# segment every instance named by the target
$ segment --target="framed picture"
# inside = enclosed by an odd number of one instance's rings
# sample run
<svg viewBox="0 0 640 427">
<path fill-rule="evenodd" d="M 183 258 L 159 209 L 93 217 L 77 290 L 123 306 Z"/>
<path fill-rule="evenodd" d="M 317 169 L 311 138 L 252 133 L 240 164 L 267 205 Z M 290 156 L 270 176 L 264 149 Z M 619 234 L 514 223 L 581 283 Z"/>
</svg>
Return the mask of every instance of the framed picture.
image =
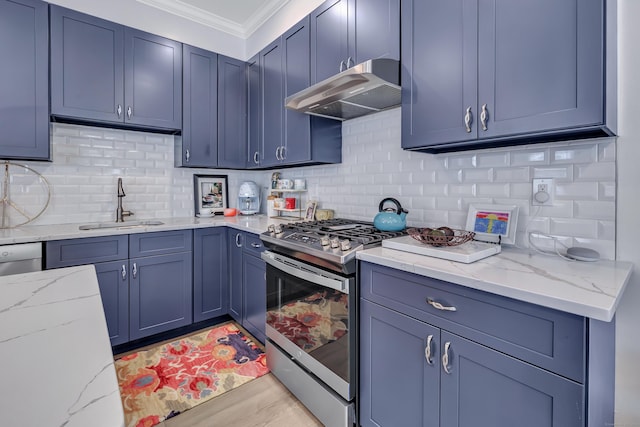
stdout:
<svg viewBox="0 0 640 427">
<path fill-rule="evenodd" d="M 471 204 L 469 208 L 466 226 L 466 231 L 472 231 L 476 233 L 476 240 L 514 245 L 517 224 L 518 212 L 518 206 L 514 205 L 477 205 Z"/>
<path fill-rule="evenodd" d="M 194 174 L 194 192 L 195 216 L 200 217 L 210 217 L 216 215 L 223 215 L 224 209 L 228 207 L 228 196 L 227 175 L 200 175 Z"/>
<path fill-rule="evenodd" d="M 304 219 L 308 221 L 313 221 L 315 216 L 315 213 L 317 205 L 317 201 L 313 200 L 309 200 L 307 203 L 305 213 Z"/>
</svg>

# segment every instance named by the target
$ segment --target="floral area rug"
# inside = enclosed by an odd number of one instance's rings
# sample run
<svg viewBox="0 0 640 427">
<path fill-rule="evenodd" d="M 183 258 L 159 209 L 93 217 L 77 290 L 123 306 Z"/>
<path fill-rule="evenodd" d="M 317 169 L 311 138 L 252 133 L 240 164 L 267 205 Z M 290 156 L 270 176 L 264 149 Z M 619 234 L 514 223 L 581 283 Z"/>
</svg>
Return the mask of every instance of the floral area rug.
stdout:
<svg viewBox="0 0 640 427">
<path fill-rule="evenodd" d="M 230 322 L 206 331 L 146 350 L 123 357 L 115 362 L 127 427 L 150 427 L 265 374 L 268 370 L 264 352 L 239 329 L 234 322 Z"/>
</svg>

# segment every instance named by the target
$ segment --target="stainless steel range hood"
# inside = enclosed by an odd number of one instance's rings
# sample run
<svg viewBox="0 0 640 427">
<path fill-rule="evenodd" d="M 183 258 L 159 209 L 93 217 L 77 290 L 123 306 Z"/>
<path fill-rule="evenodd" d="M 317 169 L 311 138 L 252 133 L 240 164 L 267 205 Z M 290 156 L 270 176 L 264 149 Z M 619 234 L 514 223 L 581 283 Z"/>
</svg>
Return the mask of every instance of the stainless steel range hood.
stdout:
<svg viewBox="0 0 640 427">
<path fill-rule="evenodd" d="M 292 110 L 323 117 L 339 120 L 346 120 L 388 109 L 399 105 L 401 101 L 401 88 L 399 84 L 400 65 L 399 61 L 391 59 L 372 59 L 354 66 L 334 76 L 316 84 L 285 99 L 285 107 Z"/>
</svg>

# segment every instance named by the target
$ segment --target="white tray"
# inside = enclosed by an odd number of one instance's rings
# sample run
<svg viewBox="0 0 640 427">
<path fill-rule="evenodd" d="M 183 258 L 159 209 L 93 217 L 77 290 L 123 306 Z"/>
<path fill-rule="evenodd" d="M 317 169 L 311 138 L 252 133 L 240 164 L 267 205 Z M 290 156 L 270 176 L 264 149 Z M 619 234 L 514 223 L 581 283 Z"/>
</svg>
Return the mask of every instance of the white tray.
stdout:
<svg viewBox="0 0 640 427">
<path fill-rule="evenodd" d="M 464 263 L 471 263 L 501 252 L 501 246 L 498 244 L 470 241 L 457 246 L 445 246 L 437 247 L 424 244 L 414 239 L 410 236 L 404 236 L 395 238 L 382 240 L 382 247 L 423 255 Z"/>
</svg>

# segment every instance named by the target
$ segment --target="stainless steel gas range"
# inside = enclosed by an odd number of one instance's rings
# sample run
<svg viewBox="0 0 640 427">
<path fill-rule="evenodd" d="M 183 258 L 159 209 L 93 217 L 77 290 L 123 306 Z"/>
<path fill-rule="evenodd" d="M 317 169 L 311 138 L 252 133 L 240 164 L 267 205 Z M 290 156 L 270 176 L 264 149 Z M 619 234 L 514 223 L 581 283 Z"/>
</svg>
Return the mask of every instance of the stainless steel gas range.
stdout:
<svg viewBox="0 0 640 427">
<path fill-rule="evenodd" d="M 404 235 L 404 232 L 382 232 L 373 227 L 372 223 L 342 219 L 332 219 L 323 221 L 299 222 L 272 226 L 260 236 L 268 250 L 261 255 L 267 264 L 267 304 L 266 331 L 267 364 L 275 376 L 326 426 L 351 426 L 358 422 L 355 408 L 358 366 L 358 304 L 359 292 L 356 275 L 356 251 L 380 245 L 383 239 Z"/>
</svg>

